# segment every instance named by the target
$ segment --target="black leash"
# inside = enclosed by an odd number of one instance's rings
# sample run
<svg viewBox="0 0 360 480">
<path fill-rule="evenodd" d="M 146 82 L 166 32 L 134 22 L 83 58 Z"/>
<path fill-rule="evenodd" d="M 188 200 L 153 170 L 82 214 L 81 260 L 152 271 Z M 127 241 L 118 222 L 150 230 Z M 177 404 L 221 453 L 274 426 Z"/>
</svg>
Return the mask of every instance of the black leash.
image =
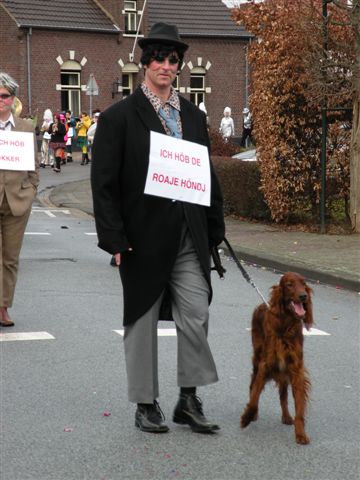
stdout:
<svg viewBox="0 0 360 480">
<path fill-rule="evenodd" d="M 268 307 L 269 305 L 267 301 L 262 294 L 251 278 L 248 273 L 240 262 L 235 253 L 228 240 L 224 236 L 224 242 L 228 249 L 231 256 L 235 262 L 242 274 L 245 279 L 257 292 L 263 301 Z"/>
</svg>

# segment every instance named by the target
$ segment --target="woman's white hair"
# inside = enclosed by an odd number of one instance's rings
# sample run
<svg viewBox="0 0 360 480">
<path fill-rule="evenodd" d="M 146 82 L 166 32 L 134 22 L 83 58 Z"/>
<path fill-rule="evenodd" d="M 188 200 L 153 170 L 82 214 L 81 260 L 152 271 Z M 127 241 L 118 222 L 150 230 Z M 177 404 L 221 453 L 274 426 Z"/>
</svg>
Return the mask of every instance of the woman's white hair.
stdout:
<svg viewBox="0 0 360 480">
<path fill-rule="evenodd" d="M 4 88 L 9 91 L 10 94 L 16 96 L 17 92 L 19 86 L 15 80 L 8 74 L 4 72 L 0 72 L 0 87 Z"/>
</svg>

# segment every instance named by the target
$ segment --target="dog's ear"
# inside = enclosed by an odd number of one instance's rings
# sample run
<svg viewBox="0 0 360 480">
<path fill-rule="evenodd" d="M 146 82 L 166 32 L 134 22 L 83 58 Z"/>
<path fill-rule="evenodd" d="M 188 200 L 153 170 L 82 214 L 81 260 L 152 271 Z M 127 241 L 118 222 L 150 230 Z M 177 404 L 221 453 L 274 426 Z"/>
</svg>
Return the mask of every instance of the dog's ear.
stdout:
<svg viewBox="0 0 360 480">
<path fill-rule="evenodd" d="M 306 313 L 305 317 L 303 321 L 305 327 L 308 331 L 312 327 L 314 322 L 313 319 L 312 295 L 312 289 L 306 285 L 305 289 L 307 294 L 306 309 Z"/>
<path fill-rule="evenodd" d="M 275 316 L 280 317 L 281 314 L 283 310 L 283 290 L 281 284 L 279 285 L 275 285 L 271 287 L 272 293 L 271 292 L 270 303 L 270 309 Z"/>
</svg>

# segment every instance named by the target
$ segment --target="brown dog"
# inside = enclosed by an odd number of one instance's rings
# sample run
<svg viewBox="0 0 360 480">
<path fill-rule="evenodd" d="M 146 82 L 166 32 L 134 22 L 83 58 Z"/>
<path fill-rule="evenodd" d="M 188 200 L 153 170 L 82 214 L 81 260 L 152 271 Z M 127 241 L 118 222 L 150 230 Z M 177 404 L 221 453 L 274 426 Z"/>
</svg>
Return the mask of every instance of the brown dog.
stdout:
<svg viewBox="0 0 360 480">
<path fill-rule="evenodd" d="M 259 397 L 266 383 L 270 380 L 274 380 L 278 384 L 282 413 L 282 423 L 289 425 L 294 424 L 296 441 L 300 444 L 308 444 L 310 440 L 305 432 L 304 417 L 310 386 L 310 382 L 303 361 L 303 323 L 308 330 L 313 324 L 311 293 L 313 291 L 307 286 L 303 277 L 297 273 L 287 272 L 282 277 L 279 285 L 273 286 L 269 306 L 262 304 L 255 309 L 252 319 L 253 369 L 250 387 L 250 399 L 241 417 L 241 427 L 245 428 L 252 421 L 257 421 Z M 291 416 L 288 409 L 288 384 L 291 384 L 295 407 L 295 420 Z"/>
</svg>

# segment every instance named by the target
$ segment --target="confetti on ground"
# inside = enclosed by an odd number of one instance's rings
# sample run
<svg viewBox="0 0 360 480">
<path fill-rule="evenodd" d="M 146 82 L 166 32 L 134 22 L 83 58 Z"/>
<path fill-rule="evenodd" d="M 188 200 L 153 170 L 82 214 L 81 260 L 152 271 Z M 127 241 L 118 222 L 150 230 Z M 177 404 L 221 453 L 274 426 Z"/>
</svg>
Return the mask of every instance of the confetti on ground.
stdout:
<svg viewBox="0 0 360 480">
<path fill-rule="evenodd" d="M 64 430 L 64 432 L 68 432 L 66 433 L 71 432 L 73 431 L 73 428 L 69 427 L 65 427 Z"/>
<path fill-rule="evenodd" d="M 111 413 L 107 411 L 106 410 L 103 414 L 103 416 L 107 417 L 111 415 Z"/>
</svg>

